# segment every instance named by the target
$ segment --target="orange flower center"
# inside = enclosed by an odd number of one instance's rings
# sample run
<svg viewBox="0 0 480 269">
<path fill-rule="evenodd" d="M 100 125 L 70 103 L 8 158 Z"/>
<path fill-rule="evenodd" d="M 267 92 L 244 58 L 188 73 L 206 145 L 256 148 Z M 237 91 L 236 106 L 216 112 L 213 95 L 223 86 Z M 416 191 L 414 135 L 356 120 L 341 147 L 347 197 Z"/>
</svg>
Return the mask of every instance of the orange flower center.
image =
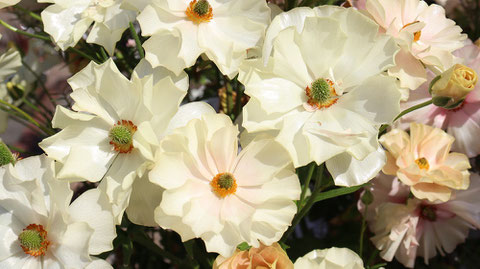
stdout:
<svg viewBox="0 0 480 269">
<path fill-rule="evenodd" d="M 191 1 L 185 12 L 186 16 L 193 22 L 197 24 L 199 24 L 205 22 L 209 22 L 212 18 L 213 17 L 212 8 L 208 2 L 207 0 L 195 0 Z"/>
<path fill-rule="evenodd" d="M 47 236 L 47 232 L 42 225 L 30 224 L 22 231 L 18 237 L 21 247 L 25 253 L 35 257 L 44 256 L 50 243 L 46 238 Z"/>
<path fill-rule="evenodd" d="M 233 174 L 226 172 L 228 173 L 220 173 L 216 175 L 210 183 L 212 189 L 219 197 L 223 198 L 227 196 L 228 195 L 233 194 L 236 192 L 237 186 L 235 178 Z"/>
<path fill-rule="evenodd" d="M 321 78 L 314 81 L 311 85 L 306 87 L 306 94 L 308 99 L 307 103 L 311 106 L 320 109 L 327 108 L 336 103 L 338 99 L 338 96 L 336 92 L 334 87 L 334 83 L 330 80 Z"/>
<path fill-rule="evenodd" d="M 421 31 L 416 31 L 418 32 L 414 32 L 414 42 L 416 42 L 420 39 L 421 35 Z M 409 26 L 419 22 L 420 21 L 416 21 L 409 23 L 403 26 L 401 29 L 403 29 Z"/>
<path fill-rule="evenodd" d="M 429 164 L 427 159 L 423 157 L 421 158 L 419 158 L 415 160 L 415 162 L 420 169 L 423 169 L 428 170 L 429 168 Z"/>
<path fill-rule="evenodd" d="M 133 148 L 133 136 L 137 129 L 137 126 L 130 121 L 122 120 L 117 122 L 110 130 L 109 135 L 110 140 L 111 138 L 110 144 L 114 146 L 114 150 L 120 153 L 130 153 Z"/>
</svg>

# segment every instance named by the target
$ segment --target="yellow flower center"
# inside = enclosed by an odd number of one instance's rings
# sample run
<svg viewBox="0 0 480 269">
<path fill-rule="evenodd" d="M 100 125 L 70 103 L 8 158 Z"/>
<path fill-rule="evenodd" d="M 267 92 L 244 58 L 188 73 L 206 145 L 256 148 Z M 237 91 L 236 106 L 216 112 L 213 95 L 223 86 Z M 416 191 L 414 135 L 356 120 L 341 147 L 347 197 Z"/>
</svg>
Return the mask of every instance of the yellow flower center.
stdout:
<svg viewBox="0 0 480 269">
<path fill-rule="evenodd" d="M 228 195 L 233 194 L 236 192 L 237 186 L 235 178 L 232 173 L 218 173 L 213 179 L 210 183 L 212 189 L 219 197 L 223 198 L 227 196 Z"/>
<path fill-rule="evenodd" d="M 429 164 L 427 159 L 423 157 L 421 158 L 419 158 L 415 160 L 415 162 L 420 169 L 423 169 L 428 170 L 429 168 Z"/>
<path fill-rule="evenodd" d="M 130 153 L 133 148 L 133 136 L 137 129 L 137 126 L 130 121 L 123 120 L 116 123 L 110 130 L 109 135 L 110 140 L 111 138 L 110 144 L 114 146 L 114 150 L 120 153 Z"/>
<path fill-rule="evenodd" d="M 185 12 L 186 16 L 193 22 L 197 24 L 199 24 L 205 22 L 209 22 L 212 18 L 213 17 L 212 8 L 208 2 L 207 0 L 195 0 L 191 1 Z"/>
<path fill-rule="evenodd" d="M 44 256 L 50 243 L 46 238 L 47 236 L 47 232 L 42 225 L 30 224 L 22 231 L 18 237 L 21 247 L 25 253 L 35 257 Z"/>
<path fill-rule="evenodd" d="M 306 87 L 306 94 L 308 98 L 307 103 L 311 106 L 320 109 L 327 108 L 336 103 L 338 99 L 338 96 L 335 90 L 333 82 L 331 80 L 327 79 L 320 78 L 315 81 L 309 86 Z"/>
<path fill-rule="evenodd" d="M 416 42 L 420 39 L 421 35 L 421 31 L 416 31 L 418 32 L 414 32 L 414 42 Z M 419 22 L 420 21 L 416 21 L 409 23 L 403 26 L 401 29 L 403 29 L 409 26 Z"/>
</svg>

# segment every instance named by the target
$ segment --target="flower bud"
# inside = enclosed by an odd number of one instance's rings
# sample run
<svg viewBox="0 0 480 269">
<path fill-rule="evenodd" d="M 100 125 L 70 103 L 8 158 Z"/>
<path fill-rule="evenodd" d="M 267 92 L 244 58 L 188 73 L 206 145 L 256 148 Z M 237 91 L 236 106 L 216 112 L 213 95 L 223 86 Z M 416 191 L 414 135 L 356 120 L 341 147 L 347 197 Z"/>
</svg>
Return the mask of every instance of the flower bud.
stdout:
<svg viewBox="0 0 480 269">
<path fill-rule="evenodd" d="M 456 64 L 446 71 L 432 80 L 429 90 L 432 96 L 433 102 L 436 105 L 448 109 L 453 109 L 461 105 L 468 93 L 473 90 L 477 82 L 477 73 L 472 69 L 460 64 Z"/>
<path fill-rule="evenodd" d="M 10 163 L 14 164 L 15 162 L 15 158 L 14 156 L 6 145 L 0 139 L 0 166 L 6 165 L 6 164 Z"/>
</svg>

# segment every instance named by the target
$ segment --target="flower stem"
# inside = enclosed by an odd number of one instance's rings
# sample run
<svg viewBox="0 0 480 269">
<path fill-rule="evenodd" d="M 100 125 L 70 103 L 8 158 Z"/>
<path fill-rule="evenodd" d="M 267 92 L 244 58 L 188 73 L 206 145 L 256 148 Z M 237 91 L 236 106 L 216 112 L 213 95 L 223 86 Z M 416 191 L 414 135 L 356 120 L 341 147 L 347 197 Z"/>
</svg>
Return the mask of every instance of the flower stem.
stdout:
<svg viewBox="0 0 480 269">
<path fill-rule="evenodd" d="M 4 26 L 8 29 L 19 34 L 21 34 L 29 37 L 41 39 L 47 41 L 51 41 L 49 36 L 47 36 L 36 34 L 29 33 L 25 31 L 19 29 L 11 25 L 0 19 L 0 24 Z"/>
<path fill-rule="evenodd" d="M 316 165 L 313 161 L 309 166 L 309 168 L 305 182 L 304 186 L 303 186 L 300 198 L 299 203 L 298 202 L 299 207 L 303 205 L 305 196 L 309 187 L 310 182 Z"/>
<path fill-rule="evenodd" d="M 424 102 L 416 105 L 404 110 L 395 117 L 393 121 L 394 122 L 397 120 L 401 117 L 413 111 L 424 107 L 429 105 L 433 103 L 433 100 L 431 99 L 429 100 Z M 379 130 L 379 133 L 382 133 L 389 125 L 387 124 L 385 124 L 381 126 Z"/>
<path fill-rule="evenodd" d="M 101 62 L 87 54 L 73 47 L 69 47 L 67 50 L 67 51 L 70 50 L 70 51 L 79 55 L 91 61 L 93 61 L 98 64 L 101 64 Z"/>
<path fill-rule="evenodd" d="M 0 99 L 0 104 L 4 105 L 12 109 L 18 113 L 26 120 L 40 129 L 46 134 L 48 135 L 52 135 L 56 133 L 53 130 L 46 128 L 40 124 L 25 112 L 19 108 L 7 102 Z"/>
<path fill-rule="evenodd" d="M 39 21 L 42 22 L 41 16 L 31 11 L 24 8 L 19 5 L 15 5 L 14 7 L 19 10 L 30 16 L 34 19 Z"/>
<path fill-rule="evenodd" d="M 139 53 L 141 59 L 143 59 L 145 56 L 141 41 L 136 31 L 132 22 L 130 22 L 129 25 L 131 33 L 135 41 L 137 49 Z"/>
<path fill-rule="evenodd" d="M 360 234 L 359 245 L 359 256 L 363 258 L 363 252 L 364 236 L 366 228 L 366 217 L 365 217 L 367 213 L 368 205 L 369 204 L 366 204 L 364 210 L 364 214 L 362 217 L 362 221 Z"/>
</svg>

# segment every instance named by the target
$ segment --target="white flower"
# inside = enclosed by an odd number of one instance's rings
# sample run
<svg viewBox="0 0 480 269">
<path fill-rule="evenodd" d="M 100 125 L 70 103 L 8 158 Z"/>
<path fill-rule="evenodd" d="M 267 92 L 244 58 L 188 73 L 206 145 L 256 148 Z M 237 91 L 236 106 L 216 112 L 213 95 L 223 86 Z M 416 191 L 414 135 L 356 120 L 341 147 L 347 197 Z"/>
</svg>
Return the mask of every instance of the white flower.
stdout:
<svg viewBox="0 0 480 269">
<path fill-rule="evenodd" d="M 0 8 L 4 8 L 10 6 L 12 6 L 20 2 L 20 0 L 0 0 Z"/>
<path fill-rule="evenodd" d="M 87 191 L 70 204 L 73 193 L 69 187 L 69 183 L 56 180 L 53 175 L 54 162 L 42 155 L 32 157 L 18 161 L 14 166 L 10 164 L 0 168 L 0 232 L 2 239 L 0 246 L 0 268 L 8 269 L 29 268 L 86 268 L 96 259 L 89 255 L 98 255 L 113 248 L 112 241 L 116 236 L 113 216 L 107 197 L 97 189 Z M 103 261 L 103 266 L 94 268 L 112 268 Z M 97 261 L 98 266 L 102 263 Z"/>
<path fill-rule="evenodd" d="M 444 71 L 454 64 L 454 57 L 451 52 L 462 47 L 463 43 L 467 36 L 461 33 L 462 29 L 454 24 L 455 22 L 445 17 L 445 10 L 441 6 L 433 4 L 429 6 L 426 2 L 419 0 L 368 0 L 366 3 L 366 10 L 381 27 L 382 32 L 395 37 L 396 42 L 402 47 L 402 51 L 396 55 L 396 66 L 388 70 L 389 74 L 400 79 L 401 87 L 413 90 L 426 81 L 426 70 L 424 65 L 435 70 Z"/>
<path fill-rule="evenodd" d="M 279 143 L 265 137 L 254 140 L 237 155 L 238 147 L 237 137 L 238 133 L 237 127 L 233 125 L 228 116 L 219 114 L 209 114 L 189 122 L 186 126 L 175 130 L 161 142 L 161 147 L 157 154 L 155 166 L 149 174 L 150 180 L 166 189 L 163 193 L 162 201 L 155 211 L 155 219 L 161 227 L 175 230 L 181 235 L 183 242 L 197 236 L 203 239 L 209 252 L 216 252 L 225 257 L 231 256 L 237 245 L 243 242 L 258 248 L 261 244 L 270 245 L 279 240 L 290 224 L 296 212 L 295 200 L 299 199 L 300 185 L 293 166 L 287 152 Z"/>
<path fill-rule="evenodd" d="M 114 212 L 119 222 L 126 207 L 137 175 L 141 176 L 146 166 L 146 160 L 153 160 L 153 152 L 159 141 L 168 129 L 181 101 L 186 94 L 188 83 L 187 75 L 183 73 L 177 77 L 163 68 L 152 69 L 146 61 L 142 61 L 135 70 L 130 81 L 120 73 L 111 59 L 101 65 L 91 63 L 84 69 L 71 78 L 69 82 L 73 89 L 71 96 L 75 103 L 72 111 L 59 106 L 52 122 L 54 127 L 64 129 L 55 135 L 43 140 L 40 144 L 49 157 L 58 161 L 58 179 L 86 180 L 94 182 L 102 180 L 100 186 L 108 195 L 114 206 Z"/>
<path fill-rule="evenodd" d="M 222 73 L 232 78 L 237 74 L 240 63 L 246 57 L 247 49 L 255 47 L 264 35 L 265 30 L 270 20 L 270 10 L 265 1 L 251 0 L 167 0 L 163 1 L 157 1 L 146 7 L 138 17 L 143 35 L 152 36 L 143 44 L 146 54 L 146 59 L 154 66 L 164 66 L 178 74 L 182 70 L 193 65 L 200 54 L 204 53 L 215 63 Z"/>
<path fill-rule="evenodd" d="M 87 42 L 99 44 L 105 48 L 110 55 L 114 54 L 115 43 L 119 41 L 125 29 L 128 28 L 129 23 L 135 19 L 136 12 L 131 10 L 125 10 L 121 8 L 121 0 L 78 0 L 74 1 L 52 0 L 40 0 L 37 2 L 55 3 L 46 8 L 41 14 L 45 32 L 51 35 L 56 44 L 63 50 L 75 46 L 93 22 L 94 24 L 87 37 Z"/>
<path fill-rule="evenodd" d="M 464 242 L 471 228 L 480 229 L 480 197 L 478 193 L 480 186 L 480 176 L 473 173 L 470 189 L 457 191 L 452 195 L 452 199 L 444 203 L 433 203 L 415 198 L 409 198 L 408 187 L 395 178 L 383 175 L 373 180 L 369 190 L 373 193 L 374 203 L 370 204 L 365 212 L 365 206 L 359 201 L 359 209 L 362 214 L 366 214 L 370 228 L 375 235 L 371 240 L 380 251 L 380 256 L 390 262 L 394 257 L 405 266 L 414 267 L 416 256 L 423 256 L 426 264 L 430 258 L 434 257 L 438 252 L 442 255 L 452 252 L 458 244 Z"/>
<path fill-rule="evenodd" d="M 354 252 L 347 248 L 339 248 L 334 247 L 326 249 L 318 250 L 314 250 L 299 258 L 295 261 L 294 266 L 295 269 L 314 269 L 318 268 L 327 269 L 339 268 L 346 269 L 363 269 L 364 267 L 362 259 Z"/>
<path fill-rule="evenodd" d="M 394 79 L 383 75 L 383 71 L 393 64 L 393 57 L 398 49 L 392 39 L 384 35 L 377 36 L 379 26 L 356 10 L 325 6 L 313 9 L 299 8 L 276 16 L 267 32 L 263 56 L 269 58 L 268 63 L 265 67 L 261 59 L 247 61 L 242 67 L 239 79 L 246 85 L 246 92 L 251 98 L 243 110 L 243 125 L 249 133 L 272 131 L 279 133 L 276 140 L 286 147 L 293 159 L 295 167 L 302 166 L 314 161 L 318 164 L 325 162 L 337 185 L 349 186 L 362 184 L 375 176 L 385 163 L 385 156 L 377 140 L 378 127 L 383 123 L 389 122 L 398 114 L 400 95 Z"/>
</svg>

